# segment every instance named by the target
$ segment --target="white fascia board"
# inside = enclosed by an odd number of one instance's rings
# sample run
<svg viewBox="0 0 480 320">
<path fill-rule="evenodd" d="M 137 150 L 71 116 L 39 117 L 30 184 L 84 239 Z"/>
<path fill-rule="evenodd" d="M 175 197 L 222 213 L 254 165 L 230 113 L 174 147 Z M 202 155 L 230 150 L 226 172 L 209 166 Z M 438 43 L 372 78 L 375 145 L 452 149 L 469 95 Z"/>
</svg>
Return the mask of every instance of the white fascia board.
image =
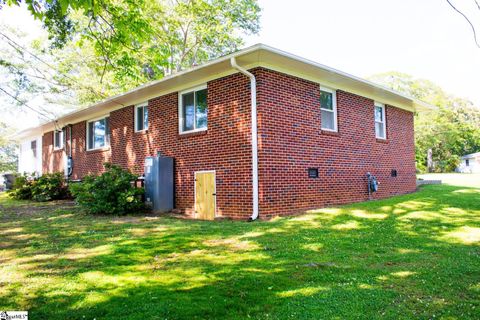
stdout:
<svg viewBox="0 0 480 320">
<path fill-rule="evenodd" d="M 475 153 L 469 154 L 462 156 L 462 159 L 472 159 L 478 157 L 480 157 L 480 152 Z"/>
<path fill-rule="evenodd" d="M 411 111 L 427 111 L 437 109 L 435 107 L 423 102 L 367 80 L 301 57 L 262 44 L 262 47 L 265 51 L 265 56 L 261 60 L 263 65 L 267 68 L 277 71 L 289 74 L 315 82 L 328 86 L 346 91 L 404 109 Z"/>
<path fill-rule="evenodd" d="M 165 77 L 161 79 L 142 85 L 124 93 L 106 99 L 81 110 L 76 111 L 59 118 L 56 125 L 52 121 L 35 128 L 27 129 L 15 134 L 14 138 L 19 139 L 54 130 L 54 128 L 76 123 L 128 106 L 143 102 L 164 95 L 179 91 L 239 72 L 230 66 L 230 58 L 235 57 L 239 65 L 246 69 L 257 67 L 263 67 L 309 80 L 323 85 L 353 93 L 362 96 L 390 105 L 411 111 L 428 111 L 436 108 L 425 103 L 366 80 L 341 71 L 263 44 L 258 44 L 203 64 Z"/>
</svg>

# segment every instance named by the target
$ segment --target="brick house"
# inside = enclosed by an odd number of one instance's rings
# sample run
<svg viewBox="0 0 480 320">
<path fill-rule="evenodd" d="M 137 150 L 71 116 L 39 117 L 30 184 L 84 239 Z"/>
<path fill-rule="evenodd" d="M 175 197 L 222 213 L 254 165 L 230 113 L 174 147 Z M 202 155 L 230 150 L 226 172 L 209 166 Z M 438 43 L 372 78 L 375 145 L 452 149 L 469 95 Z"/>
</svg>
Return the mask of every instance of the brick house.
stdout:
<svg viewBox="0 0 480 320">
<path fill-rule="evenodd" d="M 103 162 L 118 164 L 142 175 L 145 157 L 159 153 L 175 158 L 175 210 L 189 215 L 209 218 L 226 217 L 242 219 L 294 214 L 321 207 L 368 200 L 367 171 L 376 176 L 380 184 L 373 198 L 381 198 L 415 191 L 416 185 L 414 150 L 414 113 L 429 108 L 426 104 L 354 76 L 264 45 L 260 44 L 142 86 L 62 117 L 57 121 L 18 133 L 21 142 L 20 171 L 39 171 L 43 173 L 66 170 L 64 161 L 69 155 L 73 160 L 73 168 L 69 174 L 71 179 L 81 179 L 84 175 L 103 171 Z M 206 191 L 208 201 L 212 211 L 199 214 L 197 193 Z M 204 181 L 201 191 L 196 181 Z"/>
</svg>

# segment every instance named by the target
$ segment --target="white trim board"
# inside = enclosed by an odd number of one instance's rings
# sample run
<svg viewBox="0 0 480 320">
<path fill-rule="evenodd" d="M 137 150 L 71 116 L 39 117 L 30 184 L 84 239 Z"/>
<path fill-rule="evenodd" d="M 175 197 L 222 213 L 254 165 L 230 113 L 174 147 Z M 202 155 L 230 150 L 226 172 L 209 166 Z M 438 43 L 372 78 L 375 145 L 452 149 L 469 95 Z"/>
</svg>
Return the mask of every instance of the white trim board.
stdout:
<svg viewBox="0 0 480 320">
<path fill-rule="evenodd" d="M 87 120 L 101 114 L 139 103 L 167 94 L 180 91 L 216 79 L 239 72 L 228 63 L 233 56 L 243 68 L 247 69 L 258 66 L 292 75 L 355 94 L 393 106 L 411 111 L 426 111 L 436 108 L 423 102 L 374 83 L 338 70 L 262 44 L 257 44 L 234 53 L 208 62 L 202 65 L 167 76 L 162 79 L 145 84 L 122 94 L 117 95 L 94 104 L 87 108 L 65 115 L 57 120 L 57 125 L 63 126 Z M 42 133 L 52 131 L 55 127 L 55 122 L 49 122 L 38 127 L 24 130 L 14 135 L 14 138 L 21 139 L 33 135 L 33 131 Z"/>
</svg>

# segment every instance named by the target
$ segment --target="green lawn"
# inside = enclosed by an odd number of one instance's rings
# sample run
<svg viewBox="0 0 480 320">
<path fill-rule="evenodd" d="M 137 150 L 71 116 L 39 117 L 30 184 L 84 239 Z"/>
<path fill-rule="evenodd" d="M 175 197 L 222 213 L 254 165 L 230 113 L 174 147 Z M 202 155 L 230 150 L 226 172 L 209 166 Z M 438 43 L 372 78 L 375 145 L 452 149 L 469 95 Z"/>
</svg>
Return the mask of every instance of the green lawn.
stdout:
<svg viewBox="0 0 480 320">
<path fill-rule="evenodd" d="M 71 207 L 53 204 L 32 206 L 25 202 L 14 202 L 0 195 L 0 310 L 30 310 L 30 319 L 244 319 L 480 319 L 480 183 L 475 187 L 447 186 L 425 186 L 417 193 L 385 200 L 319 210 L 303 216 L 251 223 L 226 221 L 216 222 L 191 221 L 151 216 L 97 217 L 88 216 Z"/>
<path fill-rule="evenodd" d="M 461 186 L 473 187 L 480 188 L 480 174 L 473 174 L 451 173 L 434 173 L 430 174 L 422 174 L 417 177 L 427 180 L 442 180 L 442 182 L 450 185 Z"/>
</svg>

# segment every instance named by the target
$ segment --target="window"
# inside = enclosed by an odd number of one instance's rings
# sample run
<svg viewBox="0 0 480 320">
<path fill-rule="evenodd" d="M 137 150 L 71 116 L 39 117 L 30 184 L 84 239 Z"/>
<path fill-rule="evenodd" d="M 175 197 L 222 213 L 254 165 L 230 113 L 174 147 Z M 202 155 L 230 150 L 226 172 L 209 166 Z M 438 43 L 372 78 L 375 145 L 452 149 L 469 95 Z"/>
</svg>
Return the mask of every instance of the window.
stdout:
<svg viewBox="0 0 480 320">
<path fill-rule="evenodd" d="M 207 102 L 207 89 L 205 85 L 188 91 L 181 92 L 179 102 L 179 132 L 181 133 L 207 130 L 208 107 Z"/>
<path fill-rule="evenodd" d="M 469 159 L 466 159 L 465 161 L 465 165 L 468 166 L 469 166 Z"/>
<path fill-rule="evenodd" d="M 135 132 L 144 131 L 144 130 L 148 130 L 148 103 L 144 103 L 139 105 L 135 106 Z"/>
<path fill-rule="evenodd" d="M 37 142 L 38 141 L 35 140 L 31 141 L 31 150 L 34 158 L 38 157 L 37 156 Z"/>
<path fill-rule="evenodd" d="M 109 117 L 105 117 L 90 121 L 87 124 L 87 150 L 91 150 L 98 149 L 106 147 L 110 145 Z"/>
<path fill-rule="evenodd" d="M 382 139 L 386 139 L 386 126 L 385 111 L 385 107 L 383 104 L 375 102 L 375 128 L 376 138 Z"/>
<path fill-rule="evenodd" d="M 63 130 L 55 130 L 54 133 L 54 150 L 58 150 L 63 148 L 64 136 Z"/>
<path fill-rule="evenodd" d="M 322 87 L 320 91 L 321 120 L 321 129 L 329 131 L 337 131 L 337 113 L 336 98 L 336 94 L 335 90 L 330 89 Z"/>
</svg>

